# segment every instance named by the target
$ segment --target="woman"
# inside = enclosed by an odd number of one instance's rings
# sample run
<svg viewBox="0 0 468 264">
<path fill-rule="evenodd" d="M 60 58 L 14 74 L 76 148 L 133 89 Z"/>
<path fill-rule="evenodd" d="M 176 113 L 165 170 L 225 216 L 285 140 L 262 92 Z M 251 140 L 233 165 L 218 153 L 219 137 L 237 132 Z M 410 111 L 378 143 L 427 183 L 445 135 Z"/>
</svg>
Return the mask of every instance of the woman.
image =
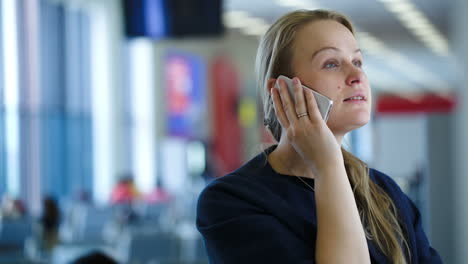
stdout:
<svg viewBox="0 0 468 264">
<path fill-rule="evenodd" d="M 257 69 L 258 81 L 264 104 L 265 124 L 278 143 L 233 172 L 212 182 L 199 196 L 197 226 L 203 236 L 211 263 L 441 263 L 440 257 L 430 245 L 422 229 L 420 215 L 416 207 L 392 179 L 378 171 L 367 168 L 366 164 L 340 147 L 345 134 L 366 124 L 370 120 L 371 92 L 367 78 L 362 68 L 362 55 L 354 36 L 353 27 L 347 18 L 335 12 L 320 10 L 308 11 L 298 11 L 287 14 L 273 24 L 262 39 L 257 54 Z M 322 119 L 311 91 L 301 88 L 301 84 L 310 87 L 335 101 L 327 123 Z M 275 80 L 280 75 L 294 77 L 294 99 L 290 96 L 284 82 Z"/>
<path fill-rule="evenodd" d="M 40 220 L 40 223 L 42 242 L 45 250 L 51 251 L 59 241 L 58 232 L 61 218 L 60 211 L 59 207 L 55 199 L 51 196 L 46 196 L 43 200 L 43 213 Z"/>
</svg>

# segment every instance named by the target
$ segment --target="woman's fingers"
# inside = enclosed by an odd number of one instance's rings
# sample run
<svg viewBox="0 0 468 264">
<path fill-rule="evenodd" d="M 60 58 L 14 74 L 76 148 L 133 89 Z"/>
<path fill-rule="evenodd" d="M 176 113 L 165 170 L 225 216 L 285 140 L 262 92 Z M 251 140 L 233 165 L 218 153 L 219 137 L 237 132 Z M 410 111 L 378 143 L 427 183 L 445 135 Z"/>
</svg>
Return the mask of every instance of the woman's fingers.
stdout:
<svg viewBox="0 0 468 264">
<path fill-rule="evenodd" d="M 281 99 L 283 110 L 289 122 L 290 123 L 294 123 L 297 119 L 296 109 L 295 109 L 293 100 L 290 95 L 287 85 L 287 83 L 283 80 L 279 79 L 277 80 L 279 87 L 279 92 Z"/>
<path fill-rule="evenodd" d="M 289 123 L 288 119 L 284 111 L 283 104 L 279 94 L 279 90 L 276 88 L 271 88 L 270 93 L 272 97 L 275 113 L 281 126 L 285 128 L 288 128 L 290 124 Z"/>
<path fill-rule="evenodd" d="M 295 103 L 295 111 L 296 115 L 299 119 L 303 118 L 307 118 L 308 112 L 304 96 L 304 89 L 301 84 L 300 80 L 296 77 L 294 77 L 293 80 L 294 91 Z"/>
<path fill-rule="evenodd" d="M 300 81 L 297 77 L 293 77 L 293 88 L 295 101 L 292 99 L 288 90 L 287 83 L 283 80 L 277 80 L 277 85 L 280 89 L 272 88 L 270 92 L 272 97 L 275 112 L 281 125 L 285 128 L 287 128 L 299 119 L 307 118 L 313 122 L 322 119 L 322 117 L 319 110 L 312 90 L 303 88 Z"/>
<path fill-rule="evenodd" d="M 322 119 L 321 113 L 320 112 L 312 90 L 310 89 L 305 89 L 305 93 L 307 108 L 309 114 L 309 118 L 312 122 L 315 121 Z"/>
</svg>

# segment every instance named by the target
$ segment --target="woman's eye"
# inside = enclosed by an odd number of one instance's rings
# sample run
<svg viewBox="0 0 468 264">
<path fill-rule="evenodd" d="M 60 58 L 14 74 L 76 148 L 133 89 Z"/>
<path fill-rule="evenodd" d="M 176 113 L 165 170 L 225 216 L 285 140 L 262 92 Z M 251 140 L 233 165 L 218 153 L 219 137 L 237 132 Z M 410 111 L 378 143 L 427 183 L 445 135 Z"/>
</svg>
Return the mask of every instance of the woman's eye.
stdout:
<svg viewBox="0 0 468 264">
<path fill-rule="evenodd" d="M 324 68 L 325 68 L 329 69 L 338 67 L 338 63 L 334 62 L 327 62 L 326 64 L 325 62 Z"/>
<path fill-rule="evenodd" d="M 361 68 L 362 66 L 362 61 L 361 60 L 357 60 L 352 63 L 357 67 Z"/>
</svg>

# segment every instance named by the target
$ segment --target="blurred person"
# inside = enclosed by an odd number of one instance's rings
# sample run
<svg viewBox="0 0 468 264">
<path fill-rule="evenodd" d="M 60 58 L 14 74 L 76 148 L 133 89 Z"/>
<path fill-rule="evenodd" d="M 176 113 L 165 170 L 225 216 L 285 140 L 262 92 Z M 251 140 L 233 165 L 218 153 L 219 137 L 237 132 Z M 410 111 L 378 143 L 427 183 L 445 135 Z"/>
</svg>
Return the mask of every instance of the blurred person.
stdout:
<svg viewBox="0 0 468 264">
<path fill-rule="evenodd" d="M 72 264 L 115 264 L 119 263 L 117 262 L 112 258 L 105 254 L 99 251 L 93 251 L 91 252 L 79 257 L 75 260 L 70 263 Z"/>
<path fill-rule="evenodd" d="M 40 237 L 42 245 L 42 248 L 48 251 L 52 250 L 59 240 L 59 228 L 61 217 L 60 210 L 56 200 L 51 196 L 46 196 L 43 200 L 43 209 L 42 214 L 39 221 L 40 229 Z"/>
<path fill-rule="evenodd" d="M 26 216 L 26 208 L 22 200 L 13 198 L 7 194 L 4 194 L 2 198 L 1 206 L 0 211 L 0 218 L 11 219 L 18 219 L 23 217 Z"/>
<path fill-rule="evenodd" d="M 152 191 L 145 196 L 145 202 L 149 204 L 166 204 L 172 201 L 175 198 L 165 189 L 160 181 L 157 181 L 156 186 Z"/>
<path fill-rule="evenodd" d="M 78 189 L 74 194 L 72 199 L 64 208 L 62 216 L 62 220 L 60 232 L 60 238 L 64 241 L 68 242 L 73 241 L 77 239 L 81 236 L 81 232 L 84 224 L 84 217 L 83 217 L 86 213 L 93 205 L 90 192 L 85 189 Z"/>
<path fill-rule="evenodd" d="M 126 204 L 131 203 L 137 199 L 138 197 L 139 199 L 140 194 L 136 187 L 134 183 L 133 176 L 129 174 L 127 174 L 122 177 L 117 183 L 114 187 L 111 194 L 111 203 L 116 204 Z"/>
<path fill-rule="evenodd" d="M 276 21 L 263 36 L 257 52 L 256 70 L 259 89 L 262 96 L 265 124 L 277 143 L 270 147 L 238 169 L 210 183 L 200 195 L 197 210 L 197 227 L 204 239 L 210 263 L 421 263 L 442 263 L 439 255 L 431 246 L 422 228 L 420 213 L 414 204 L 390 177 L 370 167 L 340 146 L 344 135 L 368 123 L 371 115 L 371 92 L 366 75 L 362 68 L 363 60 L 351 22 L 344 16 L 336 12 L 324 10 L 301 10 L 287 14 Z M 333 106 L 327 123 L 323 119 L 310 89 L 301 89 L 301 83 L 334 100 Z M 285 75 L 293 79 L 294 93 L 292 98 L 284 81 L 277 81 L 278 75 Z"/>
<path fill-rule="evenodd" d="M 130 224 L 135 224 L 138 220 L 138 216 L 135 209 L 135 203 L 142 197 L 134 182 L 133 175 L 128 173 L 123 175 L 114 187 L 111 194 L 111 203 L 115 210 L 115 219 L 117 226 L 121 229 L 125 228 Z"/>
</svg>

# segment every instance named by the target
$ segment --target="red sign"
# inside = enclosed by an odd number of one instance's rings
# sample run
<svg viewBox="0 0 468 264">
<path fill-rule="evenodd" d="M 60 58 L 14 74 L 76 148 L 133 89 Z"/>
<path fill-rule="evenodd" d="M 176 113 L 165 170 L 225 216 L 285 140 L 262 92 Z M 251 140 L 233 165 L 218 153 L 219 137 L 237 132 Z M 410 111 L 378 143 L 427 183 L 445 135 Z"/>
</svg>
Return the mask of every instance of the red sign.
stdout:
<svg viewBox="0 0 468 264">
<path fill-rule="evenodd" d="M 221 57 L 215 59 L 211 67 L 212 88 L 213 100 L 213 120 L 214 124 L 212 133 L 213 147 L 213 153 L 216 157 L 218 171 L 215 172 L 217 176 L 221 176 L 239 167 L 242 163 L 242 131 L 238 113 L 238 103 L 240 95 L 240 88 L 238 74 L 232 63 L 225 58 Z"/>
<path fill-rule="evenodd" d="M 445 96 L 438 95 L 430 93 L 432 94 L 418 94 L 405 96 L 389 95 L 382 95 L 378 97 L 376 110 L 378 114 L 394 114 L 417 113 L 449 113 L 453 111 L 456 105 L 456 100 L 455 95 L 452 94 Z"/>
</svg>

